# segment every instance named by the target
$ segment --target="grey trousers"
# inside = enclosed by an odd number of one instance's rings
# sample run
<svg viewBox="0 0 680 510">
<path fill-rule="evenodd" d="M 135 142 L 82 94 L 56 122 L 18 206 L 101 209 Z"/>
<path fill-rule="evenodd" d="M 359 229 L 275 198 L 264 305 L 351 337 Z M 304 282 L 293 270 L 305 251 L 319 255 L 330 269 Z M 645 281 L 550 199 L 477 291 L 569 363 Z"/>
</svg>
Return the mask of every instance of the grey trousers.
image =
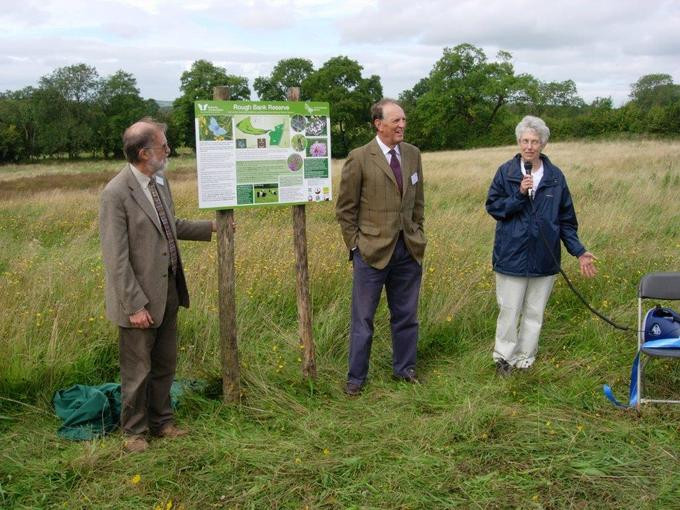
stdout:
<svg viewBox="0 0 680 510">
<path fill-rule="evenodd" d="M 121 427 L 124 434 L 129 435 L 145 434 L 149 431 L 156 432 L 165 425 L 172 422 L 173 412 L 170 403 L 170 390 L 175 375 L 177 351 L 177 314 L 179 304 L 175 278 L 169 270 L 168 293 L 163 323 L 147 329 L 133 328 L 119 328 L 120 365 L 122 402 L 121 417 Z"/>
<path fill-rule="evenodd" d="M 552 275 L 543 277 L 519 277 L 496 273 L 496 293 L 499 310 L 497 321 L 493 359 L 497 361 L 503 359 L 513 366 L 520 368 L 529 368 L 534 362 L 538 349 L 539 337 L 543 321 L 544 311 L 550 296 L 556 277 Z"/>
<path fill-rule="evenodd" d="M 382 269 L 376 269 L 365 262 L 356 249 L 353 255 L 353 281 L 351 327 L 350 336 L 348 382 L 362 385 L 367 377 L 374 327 L 373 320 L 383 287 L 385 287 L 390 315 L 393 357 L 393 374 L 397 376 L 407 376 L 415 369 L 419 323 L 417 319 L 417 309 L 422 272 L 421 266 L 409 253 L 401 236 L 400 236 L 388 265 Z"/>
</svg>

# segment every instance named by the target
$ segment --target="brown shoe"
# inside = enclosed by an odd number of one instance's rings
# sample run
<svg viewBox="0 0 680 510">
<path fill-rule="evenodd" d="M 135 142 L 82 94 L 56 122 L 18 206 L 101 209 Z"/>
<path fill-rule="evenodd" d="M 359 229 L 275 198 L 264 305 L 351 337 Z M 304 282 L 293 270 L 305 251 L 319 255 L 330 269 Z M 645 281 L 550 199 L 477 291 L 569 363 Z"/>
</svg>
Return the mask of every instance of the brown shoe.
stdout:
<svg viewBox="0 0 680 510">
<path fill-rule="evenodd" d="M 132 453 L 140 453 L 145 451 L 148 449 L 149 445 L 147 441 L 144 436 L 140 435 L 130 435 L 132 436 L 127 436 L 124 442 L 124 448 L 127 452 Z"/>
<path fill-rule="evenodd" d="M 357 384 L 349 382 L 346 382 L 345 392 L 347 395 L 352 397 L 357 396 L 361 393 L 362 389 L 362 385 Z"/>
<path fill-rule="evenodd" d="M 172 439 L 177 438 L 188 435 L 189 431 L 186 429 L 179 428 L 172 424 L 168 424 L 163 427 L 154 434 L 156 436 L 162 438 L 168 438 Z"/>
<path fill-rule="evenodd" d="M 409 369 L 403 374 L 394 374 L 393 376 L 396 380 L 413 384 L 419 384 L 420 382 L 419 378 L 418 378 L 414 369 Z"/>
</svg>

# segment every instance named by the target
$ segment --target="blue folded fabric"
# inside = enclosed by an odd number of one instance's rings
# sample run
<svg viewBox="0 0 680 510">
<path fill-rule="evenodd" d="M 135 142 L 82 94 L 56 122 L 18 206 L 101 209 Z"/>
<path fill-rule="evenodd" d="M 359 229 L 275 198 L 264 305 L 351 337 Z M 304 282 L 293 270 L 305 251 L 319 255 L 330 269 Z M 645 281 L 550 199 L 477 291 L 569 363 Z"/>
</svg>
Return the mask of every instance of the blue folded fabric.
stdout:
<svg viewBox="0 0 680 510">
<path fill-rule="evenodd" d="M 622 408 L 627 408 L 636 407 L 639 401 L 639 389 L 637 383 L 637 378 L 640 362 L 640 351 L 636 354 L 631 370 L 631 378 L 629 388 L 629 403 L 625 404 L 616 399 L 610 386 L 605 384 L 603 390 L 605 397 L 615 405 Z M 642 344 L 641 349 L 644 350 L 648 349 L 667 350 L 680 349 L 680 337 L 678 338 L 670 338 L 646 341 Z"/>
</svg>

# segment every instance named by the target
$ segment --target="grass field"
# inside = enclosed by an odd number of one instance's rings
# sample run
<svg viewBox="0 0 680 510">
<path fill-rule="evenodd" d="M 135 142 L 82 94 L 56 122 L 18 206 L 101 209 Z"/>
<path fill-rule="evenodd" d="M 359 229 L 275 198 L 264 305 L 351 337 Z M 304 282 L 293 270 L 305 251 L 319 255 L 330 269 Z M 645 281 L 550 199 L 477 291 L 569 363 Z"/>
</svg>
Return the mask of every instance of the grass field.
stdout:
<svg viewBox="0 0 680 510">
<path fill-rule="evenodd" d="M 490 260 L 494 223 L 482 206 L 495 169 L 516 152 L 513 146 L 469 151 L 424 154 L 427 248 L 420 308 L 419 386 L 392 381 L 388 315 L 383 301 L 378 311 L 369 383 L 361 397 L 349 400 L 342 392 L 346 369 L 351 271 L 330 202 L 307 206 L 311 288 L 319 378 L 313 385 L 302 381 L 298 345 L 291 209 L 286 206 L 236 210 L 238 326 L 243 396 L 240 406 L 223 406 L 216 394 L 188 395 L 177 412 L 179 422 L 193 431 L 187 439 L 153 442 L 146 454 L 123 455 L 120 433 L 92 442 L 77 443 L 60 440 L 50 401 L 55 390 L 77 383 L 96 384 L 117 380 L 117 330 L 103 318 L 103 274 L 97 227 L 98 193 L 121 163 L 89 162 L 0 167 L 0 508 L 136 509 L 141 508 L 335 509 L 542 508 L 678 508 L 680 504 L 680 408 L 647 406 L 641 416 L 614 408 L 602 396 L 601 385 L 608 382 L 624 398 L 636 342 L 633 334 L 618 332 L 591 316 L 560 279 L 548 306 L 537 362 L 530 372 L 497 379 L 491 360 L 496 307 Z M 567 176 L 578 213 L 582 242 L 599 257 L 599 277 L 589 281 L 577 276 L 578 262 L 564 253 L 564 267 L 590 302 L 618 321 L 632 326 L 636 316 L 636 285 L 642 273 L 659 270 L 680 270 L 680 141 L 556 142 L 545 151 Z M 180 312 L 179 377 L 215 380 L 219 376 L 216 243 L 182 243 L 193 308 Z M 198 211 L 194 160 L 184 155 L 172 161 L 170 175 L 179 216 L 211 218 L 211 213 Z M 678 363 L 654 361 L 649 368 L 649 390 L 659 395 L 680 395 Z M 343 162 L 333 161 L 336 182 Z"/>
</svg>

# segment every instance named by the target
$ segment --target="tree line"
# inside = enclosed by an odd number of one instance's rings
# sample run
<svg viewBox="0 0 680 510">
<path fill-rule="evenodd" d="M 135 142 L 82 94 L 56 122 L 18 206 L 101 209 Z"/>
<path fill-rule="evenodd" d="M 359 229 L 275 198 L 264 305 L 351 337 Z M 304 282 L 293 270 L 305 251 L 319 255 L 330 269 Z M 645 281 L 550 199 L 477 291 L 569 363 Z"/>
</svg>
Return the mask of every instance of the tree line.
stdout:
<svg viewBox="0 0 680 510">
<path fill-rule="evenodd" d="M 680 135 L 680 88 L 667 73 L 644 75 L 631 85 L 630 101 L 615 109 L 611 98 L 597 98 L 588 104 L 579 96 L 574 81 L 544 82 L 530 75 L 515 73 L 510 52 L 500 51 L 491 61 L 481 48 L 465 43 L 445 50 L 428 75 L 398 96 L 408 116 L 408 140 L 424 150 L 460 149 L 514 143 L 514 126 L 524 114 L 540 115 L 551 128 L 553 139 L 611 136 L 625 134 L 647 134 L 657 136 Z M 0 93 L 0 162 L 20 162 L 45 157 L 122 157 L 121 132 L 135 120 L 148 115 L 168 124 L 168 141 L 174 147 L 195 147 L 193 101 L 212 98 L 213 86 L 229 85 L 232 100 L 250 100 L 252 92 L 245 77 L 229 74 L 227 70 L 205 60 L 197 60 L 180 77 L 180 95 L 169 108 L 161 108 L 155 100 L 141 98 L 134 75 L 121 70 L 108 77 L 100 77 L 95 67 L 83 64 L 62 67 L 41 78 L 37 86 Z M 332 57 L 316 70 L 310 59 L 290 58 L 279 61 L 269 76 L 255 78 L 253 90 L 261 100 L 285 100 L 288 87 L 301 87 L 301 100 L 324 101 L 331 103 L 332 156 L 343 157 L 353 148 L 368 141 L 373 135 L 369 112 L 370 105 L 383 96 L 380 76 L 363 76 L 363 66 L 346 56 Z"/>
</svg>

